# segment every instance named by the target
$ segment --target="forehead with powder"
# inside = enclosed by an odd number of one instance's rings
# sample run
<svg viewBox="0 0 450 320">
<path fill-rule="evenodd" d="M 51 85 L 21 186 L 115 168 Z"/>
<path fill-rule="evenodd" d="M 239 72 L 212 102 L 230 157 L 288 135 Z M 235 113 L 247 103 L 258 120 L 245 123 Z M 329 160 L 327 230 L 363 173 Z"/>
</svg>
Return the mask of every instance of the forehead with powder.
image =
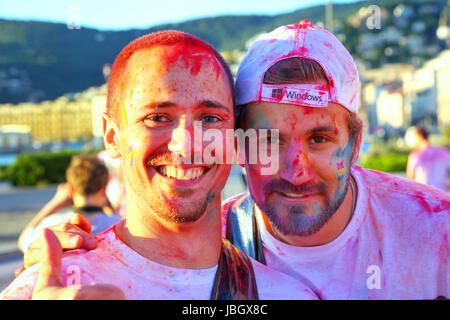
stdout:
<svg viewBox="0 0 450 320">
<path fill-rule="evenodd" d="M 227 104 L 232 102 L 231 89 L 222 88 L 228 86 L 226 72 L 213 54 L 202 48 L 190 45 L 175 45 L 173 46 L 156 46 L 150 49 L 141 50 L 135 53 L 130 57 L 121 80 L 121 86 L 122 116 L 124 110 L 131 110 L 137 106 L 147 104 L 156 101 L 167 101 L 172 93 L 196 95 L 199 84 L 203 88 L 202 92 L 208 91 L 212 94 L 219 94 L 216 87 L 221 87 L 224 93 L 228 94 Z"/>
<path fill-rule="evenodd" d="M 130 58 L 126 66 L 122 79 L 127 84 L 136 79 L 144 79 L 149 78 L 146 76 L 154 77 L 157 75 L 161 75 L 171 70 L 175 67 L 187 74 L 196 75 L 207 67 L 212 66 L 214 71 L 214 79 L 218 79 L 221 75 L 225 76 L 225 72 L 222 67 L 213 54 L 202 48 L 186 44 L 181 44 L 170 46 L 156 46 L 150 49 L 141 50 L 133 54 Z"/>
</svg>

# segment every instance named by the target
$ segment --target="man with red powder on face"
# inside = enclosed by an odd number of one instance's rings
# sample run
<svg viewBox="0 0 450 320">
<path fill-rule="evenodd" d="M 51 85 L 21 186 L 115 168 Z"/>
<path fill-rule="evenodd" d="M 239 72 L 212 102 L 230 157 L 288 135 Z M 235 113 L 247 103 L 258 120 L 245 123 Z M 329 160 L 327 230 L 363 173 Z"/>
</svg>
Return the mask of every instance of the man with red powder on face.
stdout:
<svg viewBox="0 0 450 320">
<path fill-rule="evenodd" d="M 227 65 L 215 49 L 197 38 L 181 32 L 165 31 L 141 37 L 124 48 L 114 63 L 108 84 L 107 112 L 103 120 L 104 144 L 112 158 L 121 158 L 126 187 L 127 213 L 126 218 L 107 231 L 97 236 L 97 247 L 92 251 L 80 250 L 66 253 L 61 262 L 61 248 L 55 234 L 49 229 L 44 230 L 41 242 L 44 254 L 43 265 L 39 273 L 39 264 L 22 272 L 0 296 L 4 299 L 53 299 L 57 298 L 96 299 L 118 298 L 143 299 L 314 299 L 315 295 L 302 283 L 249 258 L 221 237 L 221 191 L 227 180 L 232 165 L 217 161 L 206 165 L 202 161 L 191 164 L 197 145 L 204 143 L 193 134 L 195 121 L 205 129 L 213 129 L 222 133 L 234 127 L 233 81 Z"/>
<path fill-rule="evenodd" d="M 450 200 L 447 194 L 411 181 L 380 172 L 364 169 L 356 165 L 362 134 L 362 123 L 358 118 L 359 75 L 353 59 L 341 43 L 330 33 L 306 21 L 297 24 L 284 26 L 260 37 L 250 48 L 239 68 L 236 80 L 236 127 L 260 129 L 278 129 L 280 134 L 267 137 L 276 140 L 279 150 L 279 171 L 269 175 L 261 174 L 263 168 L 272 164 L 250 163 L 247 145 L 244 161 L 250 193 L 236 196 L 222 204 L 223 233 L 236 247 L 269 266 L 303 281 L 322 299 L 432 299 L 449 296 L 448 241 Z M 70 237 L 69 233 L 60 235 L 62 239 Z"/>
<path fill-rule="evenodd" d="M 450 218 L 450 197 L 443 192 L 391 175 L 362 168 L 356 165 L 360 146 L 362 122 L 358 118 L 359 75 L 354 60 L 342 44 L 331 33 L 304 20 L 298 24 L 281 27 L 261 36 L 250 48 L 240 65 L 236 79 L 237 126 L 246 129 L 279 129 L 279 171 L 273 175 L 261 175 L 262 164 L 245 163 L 250 195 L 240 195 L 222 205 L 227 216 L 226 235 L 239 248 L 271 267 L 304 281 L 323 299 L 433 299 L 448 296 L 450 273 L 448 267 Z M 247 234 L 254 234 L 251 245 L 241 230 L 246 224 Z"/>
</svg>

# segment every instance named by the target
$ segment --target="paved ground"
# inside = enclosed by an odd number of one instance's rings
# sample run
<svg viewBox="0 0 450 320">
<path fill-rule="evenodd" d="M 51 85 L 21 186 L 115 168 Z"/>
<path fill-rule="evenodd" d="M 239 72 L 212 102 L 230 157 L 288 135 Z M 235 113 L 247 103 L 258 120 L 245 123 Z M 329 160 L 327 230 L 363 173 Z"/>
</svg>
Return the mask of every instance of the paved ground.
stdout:
<svg viewBox="0 0 450 320">
<path fill-rule="evenodd" d="M 15 255 L 11 255 L 4 257 L 0 257 L 0 292 L 2 291 L 13 281 L 14 277 L 14 271 L 19 268 L 23 266 L 22 262 L 23 258 L 22 254 L 13 254 Z"/>
<path fill-rule="evenodd" d="M 19 251 L 17 245 L 18 236 L 25 226 L 53 195 L 56 191 L 56 186 L 51 186 L 43 188 L 11 188 L 5 182 L 0 182 L 0 292 L 14 279 L 14 271 L 18 268 L 22 266 L 22 255 Z"/>
</svg>

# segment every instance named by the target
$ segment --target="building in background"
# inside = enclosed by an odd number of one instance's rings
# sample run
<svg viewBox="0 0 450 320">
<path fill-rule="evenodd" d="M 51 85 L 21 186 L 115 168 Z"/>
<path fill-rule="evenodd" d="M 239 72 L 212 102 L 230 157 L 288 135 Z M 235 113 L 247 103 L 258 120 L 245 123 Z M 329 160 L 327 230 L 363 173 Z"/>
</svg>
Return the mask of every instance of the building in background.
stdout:
<svg viewBox="0 0 450 320">
<path fill-rule="evenodd" d="M 367 70 L 361 73 L 362 83 L 362 102 L 368 118 L 369 132 L 373 133 L 377 128 L 386 126 L 398 129 L 405 129 L 410 126 L 422 124 L 442 128 L 450 127 L 450 90 L 447 89 L 450 82 L 450 50 L 444 50 L 436 57 L 428 61 L 420 68 L 405 64 L 389 64 L 380 69 Z"/>
<path fill-rule="evenodd" d="M 95 88 L 91 88 L 83 92 L 64 96 L 52 101 L 45 101 L 41 103 L 23 103 L 16 105 L 5 104 L 0 106 L 0 126 L 7 125 L 14 125 L 25 126 L 29 128 L 29 133 L 33 140 L 40 143 L 59 142 L 64 142 L 84 140 L 91 140 L 97 133 L 98 128 L 94 124 L 99 116 L 97 111 L 100 97 L 106 96 L 106 86 Z M 100 129 L 101 127 L 101 118 L 100 120 Z"/>
<path fill-rule="evenodd" d="M 31 149 L 33 141 L 30 132 L 30 128 L 25 125 L 4 125 L 0 127 L 0 149 L 1 153 L 17 153 L 27 151 Z"/>
</svg>

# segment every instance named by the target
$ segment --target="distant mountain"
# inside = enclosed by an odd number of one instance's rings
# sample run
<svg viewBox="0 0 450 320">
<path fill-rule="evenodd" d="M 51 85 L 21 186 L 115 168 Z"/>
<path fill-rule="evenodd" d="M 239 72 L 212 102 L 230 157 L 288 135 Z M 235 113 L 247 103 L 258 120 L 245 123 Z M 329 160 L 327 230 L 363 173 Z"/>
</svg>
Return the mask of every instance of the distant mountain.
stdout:
<svg viewBox="0 0 450 320">
<path fill-rule="evenodd" d="M 225 16 L 192 20 L 175 24 L 167 24 L 143 30 L 111 31 L 102 31 L 86 28 L 70 30 L 65 24 L 0 20 L 0 103 L 16 103 L 26 101 L 35 101 L 50 100 L 67 93 L 81 91 L 91 86 L 97 86 L 104 83 L 102 68 L 104 64 L 111 64 L 122 48 L 133 39 L 150 32 L 167 29 L 176 29 L 190 33 L 210 43 L 220 51 L 245 50 L 246 41 L 257 34 L 269 31 L 280 25 L 295 23 L 303 19 L 309 19 L 314 23 L 325 20 L 325 8 L 323 5 L 298 10 L 291 13 L 271 16 Z M 363 1 L 355 3 L 334 5 L 334 17 L 340 30 L 345 36 L 344 44 L 354 54 L 358 45 L 359 31 L 349 26 L 346 21 L 348 17 L 357 13 L 361 7 L 375 4 L 391 10 L 402 1 Z M 445 6 L 446 0 L 424 1 L 415 0 L 407 3 L 436 3 L 440 6 Z"/>
</svg>

